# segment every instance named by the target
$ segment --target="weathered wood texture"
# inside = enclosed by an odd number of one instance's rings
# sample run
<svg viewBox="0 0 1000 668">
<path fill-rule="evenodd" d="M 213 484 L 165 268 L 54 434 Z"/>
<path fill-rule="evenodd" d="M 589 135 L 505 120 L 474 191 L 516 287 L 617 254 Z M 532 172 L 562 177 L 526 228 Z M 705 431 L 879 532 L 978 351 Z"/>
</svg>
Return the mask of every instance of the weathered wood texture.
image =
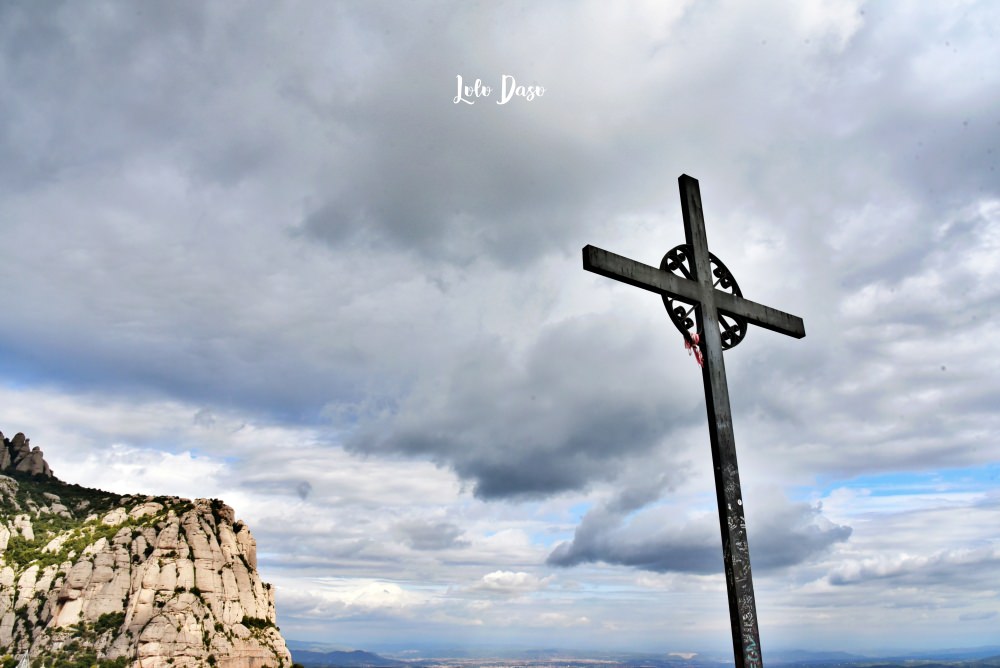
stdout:
<svg viewBox="0 0 1000 668">
<path fill-rule="evenodd" d="M 692 269 L 702 290 L 700 304 L 696 311 L 697 328 L 700 333 L 704 360 L 702 368 L 715 481 L 736 665 L 749 668 L 762 665 L 758 625 L 735 444 L 723 354 L 718 326 L 718 315 L 712 277 L 699 188 L 696 180 L 685 175 L 680 178 L 681 199 L 686 241 L 693 248 Z"/>
<path fill-rule="evenodd" d="M 703 286 L 655 267 L 638 262 L 592 245 L 583 247 L 583 267 L 588 271 L 659 294 L 663 294 L 690 302 L 702 302 Z M 761 304 L 718 290 L 713 290 L 718 310 L 727 315 L 739 316 L 761 327 L 797 338 L 805 337 L 804 325 L 801 318 Z"/>
<path fill-rule="evenodd" d="M 761 327 L 798 338 L 805 337 L 804 325 L 800 318 L 714 288 L 698 181 L 683 174 L 679 182 L 686 241 L 692 249 L 691 265 L 693 281 L 590 245 L 583 248 L 583 269 L 647 290 L 696 304 L 696 320 L 704 362 L 702 371 L 709 427 L 732 630 L 735 661 L 738 668 L 760 668 L 762 664 L 758 626 L 741 490 L 719 324 L 719 313 L 741 317 Z"/>
</svg>

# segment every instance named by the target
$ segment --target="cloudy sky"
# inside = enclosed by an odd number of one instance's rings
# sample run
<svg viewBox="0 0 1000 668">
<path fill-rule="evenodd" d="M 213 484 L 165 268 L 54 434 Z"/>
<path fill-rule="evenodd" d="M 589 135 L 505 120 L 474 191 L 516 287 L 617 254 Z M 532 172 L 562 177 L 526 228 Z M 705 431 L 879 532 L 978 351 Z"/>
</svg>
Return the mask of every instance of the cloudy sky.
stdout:
<svg viewBox="0 0 1000 668">
<path fill-rule="evenodd" d="M 801 341 L 756 328 L 726 356 L 764 649 L 912 649 L 996 643 L 1000 614 L 1000 369 L 995 344 L 1000 312 L 1000 5 L 991 2 L 871 3 L 858 0 L 631 2 L 513 2 L 65 3 L 23 1 L 0 5 L 0 430 L 26 433 L 64 480 L 120 491 L 224 498 L 255 530 L 264 578 L 276 584 L 279 623 L 286 637 L 382 651 L 511 646 L 688 651 L 731 647 L 701 376 L 657 296 L 583 271 L 579 249 L 591 243 L 651 265 L 684 238 L 676 179 L 684 172 L 700 180 L 711 250 L 733 271 L 746 297 L 803 317 L 807 334 Z M 501 103 L 503 74 L 545 93 Z M 493 88 L 455 104 L 458 76 Z"/>
</svg>

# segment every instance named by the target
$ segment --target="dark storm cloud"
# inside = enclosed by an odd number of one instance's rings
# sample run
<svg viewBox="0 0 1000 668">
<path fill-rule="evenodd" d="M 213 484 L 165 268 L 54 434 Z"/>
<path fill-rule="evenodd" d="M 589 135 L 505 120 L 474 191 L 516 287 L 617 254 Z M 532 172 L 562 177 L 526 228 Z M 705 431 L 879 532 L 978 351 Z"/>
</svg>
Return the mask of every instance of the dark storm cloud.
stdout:
<svg viewBox="0 0 1000 668">
<path fill-rule="evenodd" d="M 431 383 L 417 388 L 391 418 L 365 423 L 346 443 L 350 449 L 370 453 L 396 453 L 426 457 L 454 469 L 460 476 L 473 482 L 475 494 L 482 498 L 546 496 L 568 490 L 581 490 L 596 480 L 609 480 L 618 475 L 630 459 L 649 453 L 669 437 L 672 431 L 691 422 L 691 405 L 648 360 L 656 340 L 618 331 L 608 320 L 581 319 L 544 328 L 537 341 L 522 355 L 506 349 L 501 341 L 456 352 L 454 366 Z"/>
<path fill-rule="evenodd" d="M 754 547 L 753 562 L 755 567 L 766 570 L 783 568 L 802 563 L 822 553 L 835 544 L 848 541 L 853 531 L 852 527 L 833 523 L 823 515 L 821 504 L 813 505 L 801 502 L 789 502 L 782 498 L 765 498 L 763 506 L 752 515 L 753 522 L 748 524 L 748 539 Z"/>
<path fill-rule="evenodd" d="M 301 220 L 301 230 L 335 248 L 348 244 L 383 247 L 418 254 L 432 262 L 469 263 L 478 257 L 488 257 L 506 265 L 523 266 L 562 246 L 574 232 L 609 213 L 593 211 L 595 201 L 607 188 L 622 184 L 626 176 L 605 158 L 609 148 L 560 129 L 547 100 L 539 99 L 530 106 L 498 108 L 494 99 L 485 99 L 472 108 L 452 103 L 455 76 L 500 78 L 491 54 L 468 42 L 462 28 L 470 23 L 501 23 L 507 19 L 504 7 L 451 6 L 445 11 L 425 6 L 424 20 L 400 22 L 396 5 L 389 11 L 355 18 L 363 27 L 372 21 L 368 49 L 382 57 L 372 57 L 354 95 L 325 112 L 350 121 L 350 130 L 333 149 L 343 154 L 345 169 L 322 179 L 324 195 L 314 201 Z"/>
<path fill-rule="evenodd" d="M 710 524 L 690 525 L 677 529 L 668 535 L 635 537 L 629 538 L 623 535 L 624 519 L 623 515 L 600 508 L 588 512 L 577 528 L 572 541 L 560 543 L 548 556 L 547 564 L 564 567 L 594 562 L 603 562 L 659 572 L 675 571 L 704 574 L 718 572 L 720 548 L 717 537 L 713 536 Z"/>
<path fill-rule="evenodd" d="M 441 292 L 408 293 L 406 309 L 380 294 L 411 276 L 441 276 L 450 260 L 464 266 L 483 256 L 516 265 L 579 246 L 569 230 L 604 216 L 584 209 L 613 165 L 599 156 L 605 144 L 554 130 L 562 124 L 549 108 L 502 109 L 483 104 L 464 114 L 450 102 L 456 66 L 495 70 L 494 54 L 476 52 L 461 35 L 462 20 L 503 21 L 503 9 L 481 19 L 457 7 L 426 5 L 411 16 L 394 5 L 313 5 L 304 15 L 289 8 L 213 9 L 198 3 L 176 4 L 169 10 L 106 5 L 4 5 L 1 78 L 14 95 L 3 96 L 0 170 L 11 175 L 3 208 L 5 247 L 28 250 L 0 269 L 7 286 L 3 311 L 23 324 L 0 335 L 0 367 L 9 376 L 74 388 L 99 387 L 132 395 L 170 395 L 206 404 L 245 408 L 291 422 L 313 420 L 328 403 L 350 403 L 363 391 L 399 388 L 429 354 L 426 343 L 410 350 L 402 369 L 383 351 L 404 349 L 395 331 L 421 329 Z"/>
<path fill-rule="evenodd" d="M 668 508 L 650 509 L 630 519 L 616 508 L 600 506 L 588 512 L 576 530 L 573 540 L 557 545 L 546 560 L 550 565 L 566 567 L 595 562 L 601 562 L 657 572 L 717 573 L 720 565 L 721 547 L 715 514 L 682 524 L 670 521 Z M 752 547 L 753 565 L 757 570 L 772 570 L 799 564 L 821 553 L 836 543 L 846 541 L 852 533 L 851 527 L 834 525 L 822 516 L 821 508 L 771 498 L 765 511 L 758 512 L 764 521 L 748 524 L 748 539 Z"/>
</svg>

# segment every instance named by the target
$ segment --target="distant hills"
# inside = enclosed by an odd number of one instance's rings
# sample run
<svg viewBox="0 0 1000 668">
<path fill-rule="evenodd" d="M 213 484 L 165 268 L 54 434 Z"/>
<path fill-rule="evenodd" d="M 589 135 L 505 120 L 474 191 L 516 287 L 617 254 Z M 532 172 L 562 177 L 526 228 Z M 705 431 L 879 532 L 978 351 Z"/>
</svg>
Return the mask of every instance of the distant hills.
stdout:
<svg viewBox="0 0 1000 668">
<path fill-rule="evenodd" d="M 549 649 L 516 651 L 503 651 L 493 657 L 475 656 L 468 649 L 440 650 L 432 656 L 404 660 L 389 658 L 370 652 L 355 650 L 335 650 L 317 643 L 289 641 L 293 661 L 309 668 L 441 668 L 451 666 L 458 668 L 498 668 L 514 661 L 522 668 L 717 668 L 731 663 L 731 658 L 714 653 L 689 655 L 648 654 L 619 652 L 589 652 Z M 974 648 L 949 649 L 932 652 L 917 652 L 892 656 L 867 656 L 845 652 L 823 652 L 804 650 L 788 650 L 771 652 L 766 663 L 789 668 L 1000 668 L 1000 645 Z"/>
<path fill-rule="evenodd" d="M 819 652 L 804 650 L 785 650 L 771 653 L 767 657 L 770 663 L 779 663 L 783 665 L 801 664 L 806 663 L 810 665 L 827 665 L 831 664 L 846 665 L 858 662 L 871 661 L 872 659 L 863 655 L 837 651 L 829 652 Z"/>
<path fill-rule="evenodd" d="M 393 668 L 416 665 L 407 662 L 385 658 L 373 653 L 358 650 L 350 651 L 320 651 L 300 649 L 291 649 L 293 663 L 301 664 L 307 668 Z"/>
</svg>

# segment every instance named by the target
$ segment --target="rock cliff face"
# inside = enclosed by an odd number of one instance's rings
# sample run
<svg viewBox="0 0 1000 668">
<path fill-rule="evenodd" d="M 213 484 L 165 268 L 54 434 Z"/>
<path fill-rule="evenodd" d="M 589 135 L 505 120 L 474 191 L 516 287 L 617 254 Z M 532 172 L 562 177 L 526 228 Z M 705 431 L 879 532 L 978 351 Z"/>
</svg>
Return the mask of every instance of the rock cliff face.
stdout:
<svg viewBox="0 0 1000 668">
<path fill-rule="evenodd" d="M 30 448 L 29 441 L 23 433 L 19 433 L 11 440 L 4 438 L 1 432 L 0 436 L 4 447 L 0 448 L 0 471 L 10 471 L 42 476 L 52 478 L 53 474 L 45 460 L 39 447 Z"/>
<path fill-rule="evenodd" d="M 290 655 L 276 625 L 273 590 L 256 573 L 256 544 L 246 525 L 234 518 L 234 511 L 219 500 L 142 496 L 123 496 L 63 483 L 55 478 L 38 448 L 31 450 L 22 433 L 9 440 L 0 436 L 0 652 L 32 654 L 33 665 L 55 666 L 80 660 L 106 668 L 183 668 L 199 666 L 222 668 L 290 667 Z"/>
</svg>

